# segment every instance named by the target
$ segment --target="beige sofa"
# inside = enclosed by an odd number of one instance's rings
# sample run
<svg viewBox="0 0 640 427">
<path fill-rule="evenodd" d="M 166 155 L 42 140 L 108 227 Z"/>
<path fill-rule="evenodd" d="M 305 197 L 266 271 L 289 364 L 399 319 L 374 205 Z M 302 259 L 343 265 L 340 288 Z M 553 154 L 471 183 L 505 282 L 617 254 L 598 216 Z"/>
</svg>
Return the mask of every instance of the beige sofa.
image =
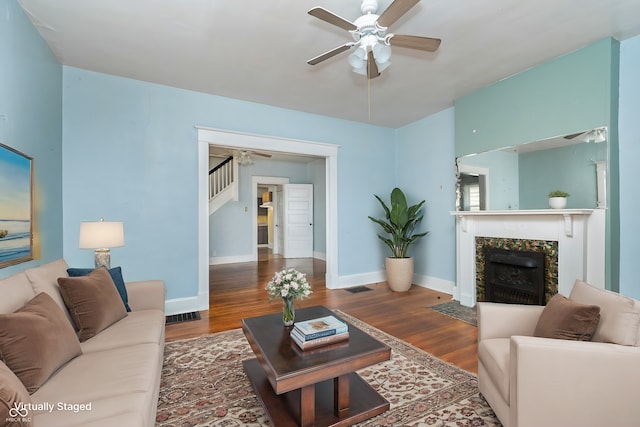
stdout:
<svg viewBox="0 0 640 427">
<path fill-rule="evenodd" d="M 79 342 L 81 352 L 54 372 L 37 390 L 27 397 L 31 404 L 28 411 L 13 410 L 9 415 L 38 427 L 154 426 L 155 422 L 164 349 L 165 319 L 164 311 L 165 293 L 164 282 L 157 280 L 125 283 L 131 310 L 125 317 L 83 342 Z M 63 259 L 30 269 L 0 280 L 0 313 L 13 313 L 41 292 L 47 293 L 63 311 L 69 322 L 71 317 L 59 290 L 58 277 L 67 277 L 67 265 Z M 2 418 L 0 424 L 16 425 Z M 0 366 L 6 370 L 8 364 Z"/>
<path fill-rule="evenodd" d="M 490 303 L 478 303 L 479 344 L 478 349 L 478 377 L 479 389 L 505 427 L 577 426 L 586 427 L 631 427 L 640 425 L 640 405 L 638 401 L 640 394 L 640 301 L 599 289 L 577 280 L 568 300 L 582 305 L 597 305 L 600 309 L 600 318 L 591 341 L 574 341 L 533 336 L 545 307 Z"/>
</svg>

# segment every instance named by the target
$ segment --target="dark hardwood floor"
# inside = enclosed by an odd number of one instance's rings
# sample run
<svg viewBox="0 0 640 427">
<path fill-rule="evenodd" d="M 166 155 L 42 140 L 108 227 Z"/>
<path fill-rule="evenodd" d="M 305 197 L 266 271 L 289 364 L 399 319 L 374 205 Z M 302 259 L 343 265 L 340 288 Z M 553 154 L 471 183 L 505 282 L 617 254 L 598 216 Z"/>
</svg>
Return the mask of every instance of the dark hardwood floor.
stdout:
<svg viewBox="0 0 640 427">
<path fill-rule="evenodd" d="M 325 286 L 325 261 L 313 259 L 284 259 L 260 249 L 258 262 L 218 265 L 210 267 L 210 310 L 201 312 L 201 320 L 166 325 L 167 341 L 197 336 L 241 327 L 241 318 L 281 312 L 282 306 L 280 301 L 269 302 L 265 286 L 275 272 L 285 267 L 294 267 L 306 274 L 314 292 L 309 299 L 296 301 L 296 307 L 319 305 L 339 309 L 467 371 L 477 373 L 477 328 L 466 323 L 428 309 L 427 307 L 451 300 L 449 295 L 414 285 L 407 293 L 393 293 L 384 282 L 367 285 L 370 291 L 354 293 L 344 289 L 328 290 Z"/>
</svg>

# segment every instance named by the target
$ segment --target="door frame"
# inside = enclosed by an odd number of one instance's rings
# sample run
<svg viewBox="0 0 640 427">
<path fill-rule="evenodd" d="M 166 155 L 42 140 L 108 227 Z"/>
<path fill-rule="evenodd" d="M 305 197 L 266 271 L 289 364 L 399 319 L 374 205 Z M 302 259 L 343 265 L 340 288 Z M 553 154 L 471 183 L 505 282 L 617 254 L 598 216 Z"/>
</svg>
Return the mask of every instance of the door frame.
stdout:
<svg viewBox="0 0 640 427">
<path fill-rule="evenodd" d="M 209 226 L 208 203 L 208 167 L 209 145 L 220 145 L 229 147 L 262 150 L 266 148 L 270 151 L 294 154 L 309 155 L 325 158 L 326 204 L 326 287 L 330 289 L 339 287 L 338 264 L 338 211 L 337 207 L 338 195 L 338 145 L 239 132 L 227 130 L 196 126 L 198 134 L 198 250 L 198 300 L 199 310 L 208 310 L 209 304 Z"/>
<path fill-rule="evenodd" d="M 259 184 L 267 186 L 272 185 L 276 185 L 289 184 L 290 179 L 287 177 L 261 176 L 252 176 L 252 200 L 257 200 L 258 197 L 257 188 Z M 253 248 L 253 260 L 258 261 L 258 254 L 257 223 L 257 207 L 254 202 L 254 210 L 252 213 L 253 222 L 252 226 L 253 234 L 252 232 L 253 240 L 252 244 Z"/>
</svg>

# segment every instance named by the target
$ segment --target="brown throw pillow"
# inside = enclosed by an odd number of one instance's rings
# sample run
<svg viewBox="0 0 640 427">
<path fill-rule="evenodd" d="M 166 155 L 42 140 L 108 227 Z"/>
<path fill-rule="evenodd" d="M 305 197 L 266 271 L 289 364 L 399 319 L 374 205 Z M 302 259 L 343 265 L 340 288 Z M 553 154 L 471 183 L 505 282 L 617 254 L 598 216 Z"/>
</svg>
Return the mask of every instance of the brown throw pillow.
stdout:
<svg viewBox="0 0 640 427">
<path fill-rule="evenodd" d="M 60 367 L 81 353 L 80 344 L 73 328 L 63 312 L 51 297 L 46 293 L 42 292 L 29 301 L 25 306 L 13 313 L 0 315 L 0 353 L 5 363 L 21 381 L 29 392 L 33 393 Z"/>
<path fill-rule="evenodd" d="M 539 319 L 534 332 L 534 336 L 538 337 L 584 341 L 590 341 L 597 327 L 600 320 L 600 307 L 593 305 L 586 305 L 577 303 L 568 299 L 560 294 L 556 294 L 548 303 L 542 312 Z"/>
<path fill-rule="evenodd" d="M 0 425 L 7 425 L 13 427 L 29 427 L 32 425 L 30 416 L 31 415 L 21 404 L 29 404 L 31 401 L 29 394 L 23 384 L 15 375 L 4 363 L 0 362 Z"/>
<path fill-rule="evenodd" d="M 65 303 L 78 330 L 78 336 L 81 342 L 86 341 L 119 320 L 128 315 L 116 287 L 106 268 L 102 267 L 96 269 L 86 276 L 78 277 L 65 277 L 57 278 L 61 293 Z"/>
</svg>

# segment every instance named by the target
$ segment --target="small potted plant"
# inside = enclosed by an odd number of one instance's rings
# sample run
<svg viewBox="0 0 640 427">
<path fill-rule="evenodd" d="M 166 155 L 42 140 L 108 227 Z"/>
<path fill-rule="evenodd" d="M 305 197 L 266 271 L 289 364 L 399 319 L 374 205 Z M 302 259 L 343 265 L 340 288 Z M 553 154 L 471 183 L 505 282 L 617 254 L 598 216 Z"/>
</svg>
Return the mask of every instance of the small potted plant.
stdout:
<svg viewBox="0 0 640 427">
<path fill-rule="evenodd" d="M 555 190 L 550 192 L 548 196 L 549 198 L 549 207 L 553 209 L 563 209 L 566 207 L 567 199 L 570 195 L 570 194 L 564 191 L 560 190 Z"/>
<path fill-rule="evenodd" d="M 391 256 L 386 258 L 385 265 L 389 287 L 394 291 L 408 291 L 412 284 L 414 267 L 413 258 L 407 256 L 408 248 L 418 239 L 428 234 L 428 232 L 414 233 L 414 229 L 423 219 L 421 209 L 425 202 L 424 200 L 413 206 L 408 206 L 404 193 L 398 188 L 394 188 L 390 196 L 390 209 L 379 196 L 374 195 L 381 205 L 385 213 L 385 219 L 378 219 L 368 216 L 370 220 L 380 225 L 386 234 L 377 236 L 391 249 Z"/>
</svg>

